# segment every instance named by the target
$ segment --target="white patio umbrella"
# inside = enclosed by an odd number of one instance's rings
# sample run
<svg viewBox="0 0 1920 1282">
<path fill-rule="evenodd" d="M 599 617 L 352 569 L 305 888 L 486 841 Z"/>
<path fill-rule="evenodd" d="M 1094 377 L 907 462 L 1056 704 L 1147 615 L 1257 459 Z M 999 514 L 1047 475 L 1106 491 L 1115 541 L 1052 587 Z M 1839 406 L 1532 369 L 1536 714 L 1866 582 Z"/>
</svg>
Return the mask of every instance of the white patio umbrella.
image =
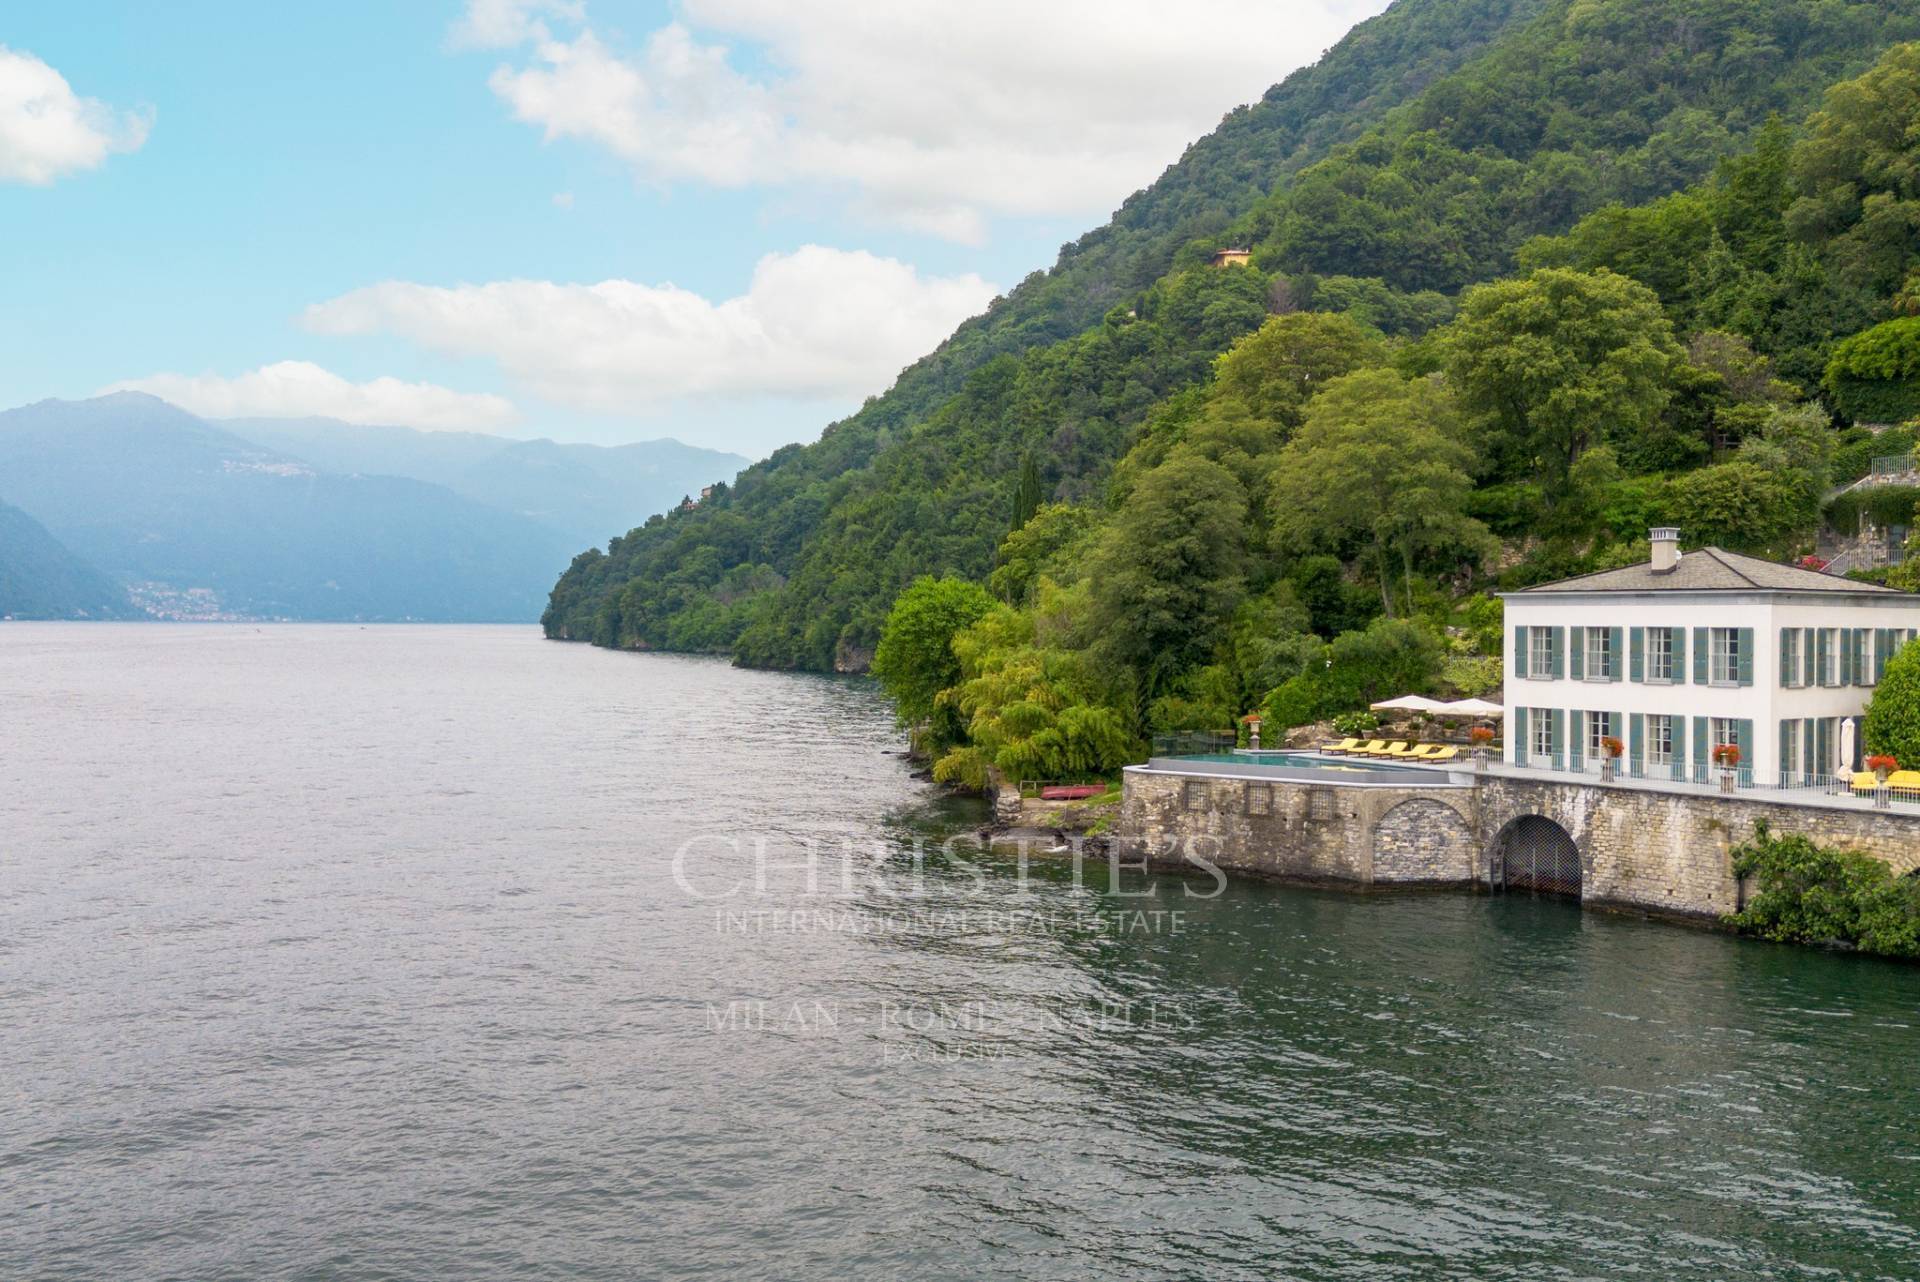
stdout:
<svg viewBox="0 0 1920 1282">
<path fill-rule="evenodd" d="M 1446 706 L 1440 701 L 1417 695 L 1406 695 L 1398 698 L 1371 703 L 1370 708 L 1376 711 L 1389 711 L 1438 712 Z"/>
<path fill-rule="evenodd" d="M 1470 698 L 1442 704 L 1437 710 L 1441 715 L 1479 717 L 1491 717 L 1503 715 L 1504 711 L 1502 705 L 1478 698 Z"/>
</svg>

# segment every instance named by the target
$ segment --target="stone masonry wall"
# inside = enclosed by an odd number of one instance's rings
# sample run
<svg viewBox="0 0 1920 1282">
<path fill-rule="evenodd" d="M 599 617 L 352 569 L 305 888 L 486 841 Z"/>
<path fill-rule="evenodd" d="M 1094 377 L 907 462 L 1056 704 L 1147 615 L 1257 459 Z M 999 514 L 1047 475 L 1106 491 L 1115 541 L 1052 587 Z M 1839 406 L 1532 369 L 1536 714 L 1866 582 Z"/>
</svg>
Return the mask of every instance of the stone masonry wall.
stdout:
<svg viewBox="0 0 1920 1282">
<path fill-rule="evenodd" d="M 1712 918 L 1739 908 L 1743 891 L 1732 875 L 1730 852 L 1764 818 L 1776 832 L 1806 834 L 1822 844 L 1859 850 L 1882 858 L 1898 873 L 1920 868 L 1920 814 L 1773 803 L 1740 797 L 1670 793 L 1596 783 L 1479 776 L 1472 785 L 1431 784 L 1424 788 L 1340 786 L 1289 780 L 1270 781 L 1129 770 L 1114 840 L 1122 850 L 1160 862 L 1177 864 L 1189 850 L 1228 870 L 1325 883 L 1460 885 L 1487 882 L 1500 837 L 1510 823 L 1527 814 L 1554 820 L 1572 837 L 1582 857 L 1582 902 Z"/>
<path fill-rule="evenodd" d="M 1471 879 L 1476 863 L 1478 841 L 1466 818 L 1451 806 L 1428 798 L 1412 798 L 1395 805 L 1374 825 L 1372 847 L 1372 874 L 1374 882 L 1433 884 Z"/>
<path fill-rule="evenodd" d="M 1480 784 L 1483 819 L 1482 848 L 1489 856 L 1504 825 L 1524 814 L 1539 814 L 1555 821 L 1572 836 L 1582 855 L 1584 902 L 1637 907 L 1678 914 L 1716 916 L 1739 909 L 1743 893 L 1731 871 L 1731 849 L 1752 834 L 1755 820 L 1763 818 L 1776 833 L 1807 835 L 1820 844 L 1865 852 L 1885 860 L 1898 874 L 1920 867 L 1920 815 L 1899 811 L 1870 811 L 1765 802 L 1734 796 L 1679 794 L 1604 785 L 1490 777 Z"/>
<path fill-rule="evenodd" d="M 1368 885 L 1378 881 L 1468 884 L 1474 876 L 1474 848 L 1469 836 L 1475 829 L 1472 788 L 1330 787 L 1282 780 L 1268 781 L 1131 771 L 1126 776 L 1121 814 L 1113 836 L 1122 849 L 1159 862 L 1178 863 L 1190 851 L 1225 869 L 1309 881 Z M 1384 853 L 1376 851 L 1375 830 L 1388 819 Z"/>
</svg>

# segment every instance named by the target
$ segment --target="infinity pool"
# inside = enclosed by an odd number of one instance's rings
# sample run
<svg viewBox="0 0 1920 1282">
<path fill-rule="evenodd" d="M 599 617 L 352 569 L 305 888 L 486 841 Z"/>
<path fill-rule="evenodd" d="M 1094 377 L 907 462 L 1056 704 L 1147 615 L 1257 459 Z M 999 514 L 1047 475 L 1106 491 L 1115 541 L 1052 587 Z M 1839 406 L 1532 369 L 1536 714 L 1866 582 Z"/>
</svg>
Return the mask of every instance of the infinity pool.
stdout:
<svg viewBox="0 0 1920 1282">
<path fill-rule="evenodd" d="M 1298 768 L 1356 773 L 1380 773 L 1425 774 L 1440 773 L 1426 768 L 1372 758 L 1346 758 L 1305 751 L 1237 751 L 1206 754 L 1194 754 L 1162 759 L 1169 762 L 1214 763 L 1254 766 Z"/>
</svg>

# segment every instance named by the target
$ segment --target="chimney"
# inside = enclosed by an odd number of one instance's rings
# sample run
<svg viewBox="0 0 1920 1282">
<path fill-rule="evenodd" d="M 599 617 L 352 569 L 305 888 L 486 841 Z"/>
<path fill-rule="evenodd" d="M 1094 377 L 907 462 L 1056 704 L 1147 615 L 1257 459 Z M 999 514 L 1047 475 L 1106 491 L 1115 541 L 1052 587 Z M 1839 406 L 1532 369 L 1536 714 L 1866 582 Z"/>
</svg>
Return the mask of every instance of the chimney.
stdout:
<svg viewBox="0 0 1920 1282">
<path fill-rule="evenodd" d="M 1679 544 L 1680 531 L 1673 527 L 1655 527 L 1649 532 L 1652 552 L 1651 571 L 1656 574 L 1669 574 L 1677 568 L 1681 556 Z"/>
</svg>

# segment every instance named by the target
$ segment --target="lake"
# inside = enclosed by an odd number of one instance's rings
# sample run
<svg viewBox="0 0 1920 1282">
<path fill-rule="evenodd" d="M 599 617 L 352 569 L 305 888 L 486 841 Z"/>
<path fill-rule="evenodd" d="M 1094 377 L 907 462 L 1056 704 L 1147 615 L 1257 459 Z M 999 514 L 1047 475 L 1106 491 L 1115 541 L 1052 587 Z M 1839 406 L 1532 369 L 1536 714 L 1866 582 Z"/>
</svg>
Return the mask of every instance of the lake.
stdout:
<svg viewBox="0 0 1920 1282">
<path fill-rule="evenodd" d="M 1539 1278 L 1914 1277 L 1920 1269 L 1920 968 L 1773 946 L 1526 899 L 1441 894 L 1349 895 L 982 855 L 962 841 L 986 812 L 912 777 L 883 701 L 865 681 L 738 671 L 714 660 L 612 653 L 543 641 L 533 627 L 0 625 L 0 1278 L 60 1278 Z"/>
</svg>

